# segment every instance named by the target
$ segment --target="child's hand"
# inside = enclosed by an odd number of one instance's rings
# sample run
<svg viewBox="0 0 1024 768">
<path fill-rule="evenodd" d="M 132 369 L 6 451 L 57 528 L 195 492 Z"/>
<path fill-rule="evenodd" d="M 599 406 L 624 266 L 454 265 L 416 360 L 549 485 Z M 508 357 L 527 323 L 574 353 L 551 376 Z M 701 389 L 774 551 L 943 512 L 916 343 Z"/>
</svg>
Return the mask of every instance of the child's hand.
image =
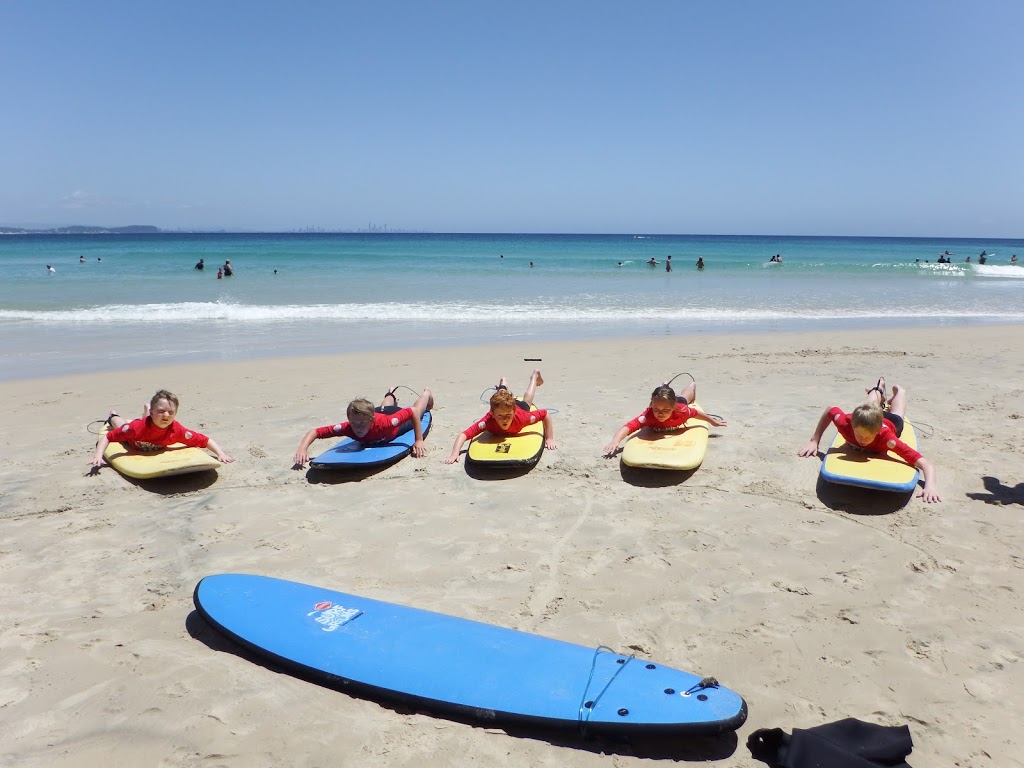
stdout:
<svg viewBox="0 0 1024 768">
<path fill-rule="evenodd" d="M 223 463 L 231 463 L 235 461 L 235 458 L 231 456 L 224 453 L 218 453 L 217 458 Z"/>
<path fill-rule="evenodd" d="M 427 455 L 427 451 L 425 447 L 424 442 L 421 440 L 415 442 L 412 448 L 412 455 L 416 458 L 422 458 Z"/>
<path fill-rule="evenodd" d="M 603 450 L 603 458 L 611 458 L 615 456 L 618 452 L 618 442 L 616 441 L 605 446 Z"/>
<path fill-rule="evenodd" d="M 301 468 L 307 463 L 309 459 L 307 451 L 297 451 L 293 457 L 294 464 Z"/>
<path fill-rule="evenodd" d="M 819 448 L 818 441 L 810 440 L 798 450 L 798 455 L 802 457 L 809 457 L 817 455 Z"/>
<path fill-rule="evenodd" d="M 458 462 L 459 456 L 459 452 L 454 452 L 444 459 L 444 464 L 453 464 Z"/>
<path fill-rule="evenodd" d="M 545 439 L 545 448 L 548 450 L 557 450 L 557 445 L 554 439 Z"/>
<path fill-rule="evenodd" d="M 927 502 L 932 503 L 942 501 L 938 491 L 933 487 L 930 488 L 927 483 L 917 496 Z"/>
<path fill-rule="evenodd" d="M 707 418 L 709 423 L 714 426 L 719 427 L 723 427 L 727 426 L 727 422 L 723 420 L 714 417 L 707 413 Z"/>
</svg>

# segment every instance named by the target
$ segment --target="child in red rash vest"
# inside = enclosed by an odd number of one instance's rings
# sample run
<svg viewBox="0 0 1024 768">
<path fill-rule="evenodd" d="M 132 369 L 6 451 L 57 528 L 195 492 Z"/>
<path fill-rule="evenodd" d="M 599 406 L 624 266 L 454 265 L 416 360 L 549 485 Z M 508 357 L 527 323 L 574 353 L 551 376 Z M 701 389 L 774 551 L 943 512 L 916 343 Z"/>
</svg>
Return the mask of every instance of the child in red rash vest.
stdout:
<svg viewBox="0 0 1024 768">
<path fill-rule="evenodd" d="M 696 397 L 696 383 L 692 382 L 677 396 L 674 390 L 666 384 L 658 387 L 652 392 L 650 405 L 643 413 L 621 427 L 614 435 L 611 442 L 605 446 L 603 454 L 607 459 L 615 456 L 619 450 L 619 443 L 630 434 L 646 426 L 658 431 L 667 431 L 681 428 L 691 417 L 705 421 L 714 426 L 727 426 L 726 422 L 704 412 L 692 405 Z"/>
<path fill-rule="evenodd" d="M 922 470 L 924 478 L 924 487 L 918 495 L 927 502 L 941 502 L 934 466 L 917 451 L 899 439 L 904 427 L 904 418 L 907 402 L 906 391 L 898 385 L 893 385 L 893 396 L 888 402 L 888 410 L 883 410 L 886 400 L 884 378 L 880 378 L 875 386 L 867 391 L 867 401 L 849 414 L 834 406 L 826 409 L 820 418 L 811 440 L 799 449 L 798 455 L 808 457 L 817 455 L 821 438 L 830 423 L 834 423 L 837 429 L 851 446 L 868 452 L 884 454 L 888 451 L 893 451 L 909 464 Z"/>
<path fill-rule="evenodd" d="M 526 426 L 543 421 L 545 448 L 554 451 L 557 447 L 554 437 L 552 421 L 547 409 L 529 410 L 533 402 L 537 386 L 543 385 L 543 378 L 539 370 L 535 369 L 531 375 L 529 384 L 521 400 L 516 400 L 506 385 L 506 381 L 503 376 L 490 400 L 490 411 L 459 435 L 456 439 L 451 453 L 445 460 L 446 464 L 457 463 L 462 448 L 465 443 L 484 431 L 499 435 L 508 435 L 517 434 Z"/>
<path fill-rule="evenodd" d="M 92 465 L 97 469 L 104 465 L 103 453 L 110 442 L 125 442 L 138 451 L 154 451 L 178 442 L 191 447 L 206 448 L 214 452 L 221 462 L 228 463 L 236 460 L 224 452 L 215 441 L 200 433 L 188 429 L 174 420 L 180 403 L 175 395 L 165 390 L 159 390 L 144 408 L 143 418 L 127 422 L 115 412 L 111 412 L 108 418 L 110 430 L 99 438 Z"/>
<path fill-rule="evenodd" d="M 433 408 L 434 402 L 430 388 L 425 388 L 411 407 L 399 408 L 394 388 L 386 393 L 379 407 L 375 409 L 372 403 L 364 398 L 353 400 L 347 407 L 348 422 L 311 429 L 303 437 L 293 458 L 294 468 L 299 469 L 309 460 L 308 448 L 316 439 L 346 436 L 363 443 L 372 443 L 392 440 L 408 428 L 402 426 L 411 421 L 415 439 L 412 451 L 414 457 L 421 458 L 426 455 L 421 423 L 422 415 Z"/>
</svg>

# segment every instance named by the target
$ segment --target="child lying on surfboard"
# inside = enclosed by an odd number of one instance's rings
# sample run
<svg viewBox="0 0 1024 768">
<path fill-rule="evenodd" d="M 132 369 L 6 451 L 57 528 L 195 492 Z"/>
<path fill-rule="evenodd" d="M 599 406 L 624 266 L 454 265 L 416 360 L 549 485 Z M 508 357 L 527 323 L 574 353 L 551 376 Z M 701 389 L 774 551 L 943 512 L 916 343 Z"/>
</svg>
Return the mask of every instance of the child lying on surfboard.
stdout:
<svg viewBox="0 0 1024 768">
<path fill-rule="evenodd" d="M 678 396 L 668 383 L 658 386 L 652 393 L 650 404 L 644 412 L 621 427 L 614 435 L 611 442 L 605 446 L 603 456 L 609 459 L 618 453 L 620 442 L 629 435 L 645 426 L 649 427 L 656 431 L 665 431 L 679 429 L 692 417 L 705 421 L 714 426 L 727 426 L 726 422 L 703 412 L 692 404 L 696 398 L 696 381 L 691 381 Z"/>
<path fill-rule="evenodd" d="M 434 401 L 429 387 L 424 389 L 412 406 L 400 409 L 395 392 L 397 386 L 388 391 L 377 409 L 366 398 L 358 398 L 350 402 L 347 408 L 347 422 L 310 429 L 301 440 L 293 458 L 296 469 L 300 469 L 309 460 L 308 447 L 318 438 L 347 437 L 363 443 L 388 442 L 407 430 L 407 422 L 411 422 L 415 440 L 411 453 L 414 457 L 423 458 L 426 454 L 421 423 L 422 415 L 433 408 Z"/>
<path fill-rule="evenodd" d="M 108 417 L 109 431 L 100 436 L 92 464 L 96 470 L 104 465 L 103 453 L 111 441 L 128 443 L 131 447 L 139 451 L 153 451 L 177 443 L 192 447 L 207 448 L 215 453 L 220 462 L 229 463 L 236 460 L 224 452 L 215 441 L 200 433 L 188 429 L 175 420 L 179 404 L 178 397 L 166 390 L 159 390 L 144 407 L 143 417 L 129 422 L 112 410 Z"/>
<path fill-rule="evenodd" d="M 875 386 L 867 390 L 867 401 L 848 414 L 834 406 L 826 409 L 821 416 L 811 439 L 799 449 L 798 455 L 808 457 L 817 455 L 821 438 L 830 423 L 834 423 L 838 431 L 851 446 L 868 452 L 883 454 L 891 450 L 909 464 L 920 469 L 924 477 L 924 487 L 918 495 L 927 502 L 936 502 L 940 501 L 935 469 L 920 453 L 899 439 L 904 429 L 904 419 L 907 403 L 906 391 L 898 385 L 893 385 L 891 398 L 886 401 L 886 387 L 884 378 L 880 378 Z"/>
<path fill-rule="evenodd" d="M 541 409 L 531 411 L 536 389 L 544 383 L 539 369 L 531 373 L 529 384 L 521 400 L 517 400 L 507 387 L 506 379 L 502 377 L 489 401 L 490 411 L 461 433 L 456 439 L 450 455 L 444 460 L 446 464 L 457 463 L 462 448 L 465 443 L 484 431 L 503 436 L 517 434 L 525 427 L 539 421 L 543 423 L 545 449 L 554 450 L 558 447 L 555 441 L 551 417 L 547 410 Z"/>
</svg>

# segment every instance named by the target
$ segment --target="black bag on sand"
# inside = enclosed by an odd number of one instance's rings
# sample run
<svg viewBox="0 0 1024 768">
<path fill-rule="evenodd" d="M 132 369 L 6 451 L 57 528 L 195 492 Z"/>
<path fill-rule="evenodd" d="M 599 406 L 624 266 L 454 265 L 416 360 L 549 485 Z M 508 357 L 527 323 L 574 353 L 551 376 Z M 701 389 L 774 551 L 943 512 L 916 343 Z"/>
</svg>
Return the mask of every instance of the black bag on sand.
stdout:
<svg viewBox="0 0 1024 768">
<path fill-rule="evenodd" d="M 753 757 L 774 768 L 910 768 L 905 759 L 914 748 L 908 726 L 883 726 L 848 718 L 836 722 L 807 729 L 794 729 L 791 736 L 779 729 L 763 729 L 756 731 L 748 738 L 747 745 Z"/>
</svg>

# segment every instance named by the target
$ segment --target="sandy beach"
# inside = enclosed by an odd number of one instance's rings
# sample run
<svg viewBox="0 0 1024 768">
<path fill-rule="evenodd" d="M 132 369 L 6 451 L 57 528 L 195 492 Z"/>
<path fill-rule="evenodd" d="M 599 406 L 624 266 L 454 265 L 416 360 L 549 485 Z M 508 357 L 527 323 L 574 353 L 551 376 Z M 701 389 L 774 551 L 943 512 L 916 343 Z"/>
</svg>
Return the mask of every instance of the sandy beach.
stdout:
<svg viewBox="0 0 1024 768">
<path fill-rule="evenodd" d="M 208 364 L 0 383 L 7 436 L 0 478 L 0 571 L 6 588 L 0 598 L 0 764 L 14 766 L 207 766 L 638 765 L 653 757 L 754 768 L 745 740 L 756 728 L 806 728 L 848 717 L 912 728 L 912 766 L 1023 766 L 1024 610 L 1024 450 L 1020 447 L 1024 388 L 1023 327 L 1006 325 L 926 330 L 685 337 L 470 347 Z M 195 615 L 191 593 L 202 576 L 224 572 L 264 574 L 452 614 L 591 646 L 604 645 L 717 679 L 746 698 L 750 716 L 737 735 L 701 743 L 611 745 L 482 727 L 387 707 L 279 673 L 241 654 Z M 818 460 L 796 456 L 826 405 L 853 407 L 881 374 L 910 393 L 909 418 L 922 426 L 921 450 L 937 467 L 942 503 L 821 484 Z M 346 402 L 362 394 L 376 400 L 394 384 L 432 388 L 437 402 L 428 453 L 354 480 L 293 470 L 291 456 L 306 429 L 342 420 Z M 237 461 L 214 472 L 146 484 L 128 480 L 109 469 L 87 476 L 95 439 L 85 426 L 114 408 L 133 417 L 158 387 L 180 395 L 179 421 L 216 439 Z M 554 418 L 558 444 L 528 473 L 495 481 L 443 463 L 457 433 L 486 411 L 479 392 L 505 374 L 518 394 L 535 364 L 547 379 L 535 402 L 560 411 Z M 681 370 L 696 377 L 700 404 L 729 423 L 713 430 L 704 466 L 692 473 L 636 473 L 599 454 L 617 428 L 644 409 L 652 386 Z"/>
</svg>

